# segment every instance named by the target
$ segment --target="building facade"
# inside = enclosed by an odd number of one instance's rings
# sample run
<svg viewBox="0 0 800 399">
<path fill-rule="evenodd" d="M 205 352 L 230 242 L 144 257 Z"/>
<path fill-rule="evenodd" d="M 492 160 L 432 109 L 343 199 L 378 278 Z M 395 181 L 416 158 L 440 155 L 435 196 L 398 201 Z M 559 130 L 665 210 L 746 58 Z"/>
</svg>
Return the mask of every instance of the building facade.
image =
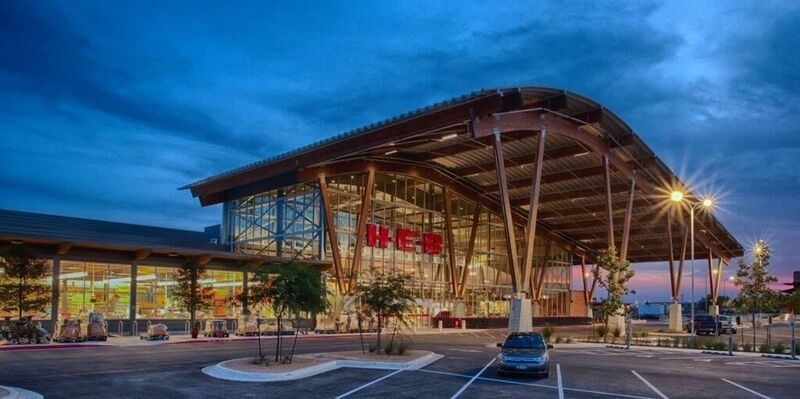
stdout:
<svg viewBox="0 0 800 399">
<path fill-rule="evenodd" d="M 689 206 L 668 201 L 671 191 L 697 201 L 701 197 L 674 175 L 621 119 L 590 99 L 558 89 L 531 87 L 480 91 L 380 122 L 185 186 L 202 205 L 223 204 L 219 230 L 210 234 L 7 211 L 0 215 L 0 245 L 31 244 L 52 263 L 53 302 L 49 312 L 40 316 L 55 323 L 59 318 L 80 317 L 92 311 L 105 313 L 111 330 L 135 331 L 139 322 L 171 320 L 181 329 L 187 315 L 171 294 L 176 268 L 189 259 L 206 265 L 215 295 L 214 305 L 204 317 L 234 320 L 244 310 L 235 297 L 248 285 L 248 271 L 257 266 L 297 261 L 315 265 L 324 272 L 335 317 L 348 309 L 348 297 L 371 270 L 411 274 L 416 298 L 414 313 L 423 321 L 445 310 L 457 317 L 507 317 L 511 299 L 523 297 L 533 302 L 533 317 L 587 317 L 597 284 L 590 279 L 598 256 L 613 246 L 630 263 L 664 262 L 674 305 L 680 300 L 684 260 L 691 244 L 695 258 L 707 260 L 712 293 L 720 282 L 710 277 L 744 253 L 741 245 L 710 212 L 691 213 L 696 230 L 689 233 Z"/>
</svg>

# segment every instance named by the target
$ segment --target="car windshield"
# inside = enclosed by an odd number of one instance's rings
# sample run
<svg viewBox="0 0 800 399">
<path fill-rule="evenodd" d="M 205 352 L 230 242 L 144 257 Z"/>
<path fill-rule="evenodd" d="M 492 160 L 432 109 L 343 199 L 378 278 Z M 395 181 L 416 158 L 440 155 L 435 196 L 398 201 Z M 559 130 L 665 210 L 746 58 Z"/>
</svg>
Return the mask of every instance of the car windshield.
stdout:
<svg viewBox="0 0 800 399">
<path fill-rule="evenodd" d="M 545 344 L 542 336 L 538 335 L 512 335 L 507 338 L 504 344 L 504 348 L 517 349 L 545 349 Z"/>
</svg>

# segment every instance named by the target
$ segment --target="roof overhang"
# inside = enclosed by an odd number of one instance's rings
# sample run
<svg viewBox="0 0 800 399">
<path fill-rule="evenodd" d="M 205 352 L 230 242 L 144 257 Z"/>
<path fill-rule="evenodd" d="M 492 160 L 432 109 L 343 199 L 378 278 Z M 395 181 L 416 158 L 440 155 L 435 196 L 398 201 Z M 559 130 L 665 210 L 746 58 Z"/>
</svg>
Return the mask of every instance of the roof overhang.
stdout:
<svg viewBox="0 0 800 399">
<path fill-rule="evenodd" d="M 499 136 L 502 142 L 514 223 L 524 227 L 527 218 L 535 159 L 533 150 L 542 131 L 547 131 L 536 231 L 577 254 L 592 257 L 608 248 L 608 208 L 605 161 L 609 164 L 612 216 L 615 230 L 622 230 L 628 204 L 632 204 L 628 259 L 634 263 L 680 259 L 680 245 L 688 224 L 688 213 L 669 201 L 670 191 L 680 190 L 690 197 L 698 198 L 647 146 L 622 120 L 602 106 L 584 97 L 556 89 L 542 88 L 514 88 L 479 92 L 372 125 L 267 160 L 184 186 L 205 206 L 299 183 L 313 181 L 322 173 L 328 175 L 375 170 L 421 177 L 449 187 L 460 195 L 479 202 L 494 212 L 501 212 L 495 161 L 491 150 L 492 140 Z M 743 255 L 743 248 L 711 213 L 698 213 L 696 220 L 697 258 L 718 257 L 727 261 Z M 622 236 L 621 231 L 615 231 L 616 241 Z M 633 201 L 629 200 L 633 188 Z"/>
</svg>

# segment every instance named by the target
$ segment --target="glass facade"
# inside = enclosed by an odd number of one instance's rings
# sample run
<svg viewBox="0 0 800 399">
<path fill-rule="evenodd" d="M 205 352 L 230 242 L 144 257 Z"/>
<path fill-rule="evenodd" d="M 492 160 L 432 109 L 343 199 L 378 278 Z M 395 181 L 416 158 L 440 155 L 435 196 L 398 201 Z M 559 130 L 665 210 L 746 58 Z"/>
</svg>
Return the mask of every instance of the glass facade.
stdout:
<svg viewBox="0 0 800 399">
<path fill-rule="evenodd" d="M 189 319 L 189 314 L 172 292 L 176 283 L 176 267 L 141 264 L 136 266 L 136 286 L 135 297 L 132 291 L 132 264 L 91 262 L 82 262 L 62 260 L 58 276 L 57 305 L 58 319 L 87 319 L 90 312 L 101 312 L 106 319 L 130 319 L 131 304 L 135 301 L 136 307 L 134 319 Z M 215 270 L 208 270 L 202 284 L 213 287 L 214 297 L 212 308 L 198 313 L 197 318 L 237 318 L 241 313 L 241 304 L 235 299 L 243 288 L 243 272 Z M 50 318 L 43 314 L 41 318 Z"/>
<path fill-rule="evenodd" d="M 506 316 L 508 311 L 508 298 L 513 295 L 502 220 L 484 209 L 476 212 L 476 203 L 456 195 L 447 196 L 443 187 L 419 178 L 376 172 L 368 203 L 366 226 L 361 237 L 357 237 L 358 219 L 362 211 L 368 178 L 366 174 L 350 174 L 327 177 L 325 181 L 330 199 L 330 206 L 338 243 L 343 275 L 348 279 L 356 272 L 353 268 L 357 257 L 360 263 L 359 274 L 372 268 L 379 270 L 403 272 L 412 275 L 420 313 L 436 314 L 440 310 L 453 309 L 457 300 L 453 280 L 460 286 L 464 282 L 463 302 L 467 316 Z M 301 259 L 331 259 L 333 255 L 325 228 L 324 208 L 319 183 L 313 182 L 271 191 L 225 203 L 222 229 L 224 242 L 235 252 Z M 549 250 L 550 259 L 545 268 L 541 267 L 546 250 L 544 240 L 536 239 L 534 271 L 544 270 L 541 309 L 543 315 L 560 316 L 569 314 L 571 254 L 553 245 Z M 338 291 L 333 271 L 327 273 L 329 292 Z M 448 247 L 451 233 L 455 255 L 454 265 L 451 269 Z M 451 215 L 448 230 L 446 214 L 449 209 Z M 358 240 L 362 240 L 361 251 L 356 253 Z M 465 263 L 472 247 L 470 262 Z M 521 230 L 516 237 L 523 237 Z"/>
</svg>

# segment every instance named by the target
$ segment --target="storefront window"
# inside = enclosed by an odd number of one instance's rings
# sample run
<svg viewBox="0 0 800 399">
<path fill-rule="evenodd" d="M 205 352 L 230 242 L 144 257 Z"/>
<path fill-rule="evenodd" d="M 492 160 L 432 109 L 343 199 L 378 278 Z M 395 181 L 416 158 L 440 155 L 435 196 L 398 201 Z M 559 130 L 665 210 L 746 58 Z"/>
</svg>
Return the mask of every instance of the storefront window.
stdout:
<svg viewBox="0 0 800 399">
<path fill-rule="evenodd" d="M 130 296 L 130 265 L 122 264 L 90 263 L 84 262 L 62 261 L 58 280 L 60 289 L 58 309 L 60 318 L 69 318 L 88 319 L 88 314 L 92 312 L 102 313 L 106 319 L 123 318 L 129 318 Z"/>
</svg>

